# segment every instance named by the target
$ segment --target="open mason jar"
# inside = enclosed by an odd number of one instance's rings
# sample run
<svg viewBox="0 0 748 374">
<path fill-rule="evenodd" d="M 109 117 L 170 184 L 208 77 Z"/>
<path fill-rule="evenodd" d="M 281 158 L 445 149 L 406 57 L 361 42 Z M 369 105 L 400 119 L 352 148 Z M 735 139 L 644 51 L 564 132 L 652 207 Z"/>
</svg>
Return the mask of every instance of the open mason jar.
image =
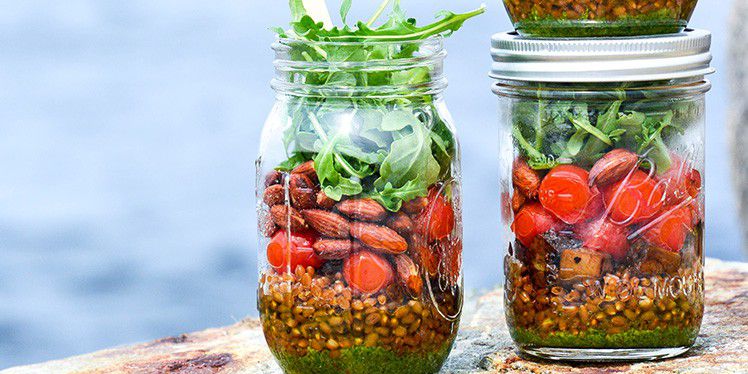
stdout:
<svg viewBox="0 0 748 374">
<path fill-rule="evenodd" d="M 704 173 L 704 97 L 711 84 L 703 78 L 710 73 L 710 33 L 696 30 L 660 37 L 608 39 L 527 39 L 512 33 L 496 34 L 493 39 L 493 76 L 500 106 L 500 156 L 505 246 L 505 301 L 507 322 L 513 339 L 522 353 L 543 358 L 584 361 L 653 359 L 675 356 L 688 350 L 694 343 L 703 317 Z"/>
<path fill-rule="evenodd" d="M 267 343 L 283 369 L 290 373 L 429 373 L 438 371 L 448 356 L 457 332 L 462 304 L 460 186 L 459 147 L 452 122 L 441 95 L 447 84 L 441 68 L 445 54 L 440 37 L 417 42 L 387 43 L 304 42 L 281 39 L 274 44 L 276 75 L 272 83 L 278 97 L 263 129 L 260 153 L 257 163 L 260 278 L 258 308 Z M 325 56 L 325 62 L 311 61 L 310 54 Z"/>
</svg>

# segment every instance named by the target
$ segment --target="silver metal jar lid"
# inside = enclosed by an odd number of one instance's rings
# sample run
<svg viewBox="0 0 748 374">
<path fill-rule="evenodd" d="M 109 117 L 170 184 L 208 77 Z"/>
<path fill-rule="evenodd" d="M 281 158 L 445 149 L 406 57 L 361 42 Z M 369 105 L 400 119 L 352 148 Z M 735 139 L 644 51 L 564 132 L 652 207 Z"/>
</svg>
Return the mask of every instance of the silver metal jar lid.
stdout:
<svg viewBox="0 0 748 374">
<path fill-rule="evenodd" d="M 540 82 L 567 82 L 571 83 L 653 81 L 703 76 L 715 72 L 710 66 L 712 58 L 710 51 L 711 41 L 711 33 L 705 30 L 689 30 L 680 33 L 655 36 L 612 38 L 582 38 L 558 39 L 522 37 L 515 32 L 498 33 L 493 36 L 491 52 L 494 60 L 490 76 L 495 79 Z"/>
</svg>

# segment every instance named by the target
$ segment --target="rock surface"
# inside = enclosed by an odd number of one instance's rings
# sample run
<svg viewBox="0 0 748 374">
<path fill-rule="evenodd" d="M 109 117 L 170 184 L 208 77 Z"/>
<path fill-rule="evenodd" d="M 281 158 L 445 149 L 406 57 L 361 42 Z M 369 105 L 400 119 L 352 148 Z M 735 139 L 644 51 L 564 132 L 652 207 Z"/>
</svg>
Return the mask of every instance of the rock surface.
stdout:
<svg viewBox="0 0 748 374">
<path fill-rule="evenodd" d="M 732 144 L 733 165 L 735 184 L 742 222 L 748 222 L 748 152 L 744 152 L 748 147 L 748 41 L 748 22 L 748 0 L 735 0 L 730 23 L 730 71 L 732 87 L 732 103 L 729 115 L 729 124 L 730 128 L 728 136 Z M 748 251 L 748 225 L 743 224 L 744 249 Z"/>
<path fill-rule="evenodd" d="M 465 322 L 455 347 L 443 371 L 447 373 L 483 372 L 493 373 L 502 372 L 554 373 L 639 372 L 645 373 L 664 372 L 694 373 L 711 372 L 746 372 L 748 368 L 748 264 L 708 260 L 706 268 L 706 316 L 696 346 L 684 356 L 674 359 L 656 362 L 600 366 L 581 366 L 529 361 L 518 357 L 510 339 L 504 319 L 502 290 L 496 290 L 471 299 L 466 304 Z M 8 369 L 2 374 L 54 373 L 281 373 L 265 345 L 258 320 L 247 320 L 232 326 L 162 339 L 149 343 L 112 349 L 56 361 Z"/>
</svg>

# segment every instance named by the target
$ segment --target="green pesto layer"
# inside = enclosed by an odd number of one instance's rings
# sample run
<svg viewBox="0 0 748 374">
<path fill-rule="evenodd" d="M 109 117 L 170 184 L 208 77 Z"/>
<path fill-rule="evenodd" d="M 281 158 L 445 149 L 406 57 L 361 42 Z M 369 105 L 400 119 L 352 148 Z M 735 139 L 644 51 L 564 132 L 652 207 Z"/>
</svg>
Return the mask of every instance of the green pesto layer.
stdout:
<svg viewBox="0 0 748 374">
<path fill-rule="evenodd" d="M 643 330 L 631 329 L 621 333 L 609 334 L 602 330 L 593 329 L 581 332 L 577 335 L 565 332 L 557 332 L 542 336 L 535 332 L 525 329 L 512 329 L 511 334 L 517 345 L 524 346 L 558 348 L 602 348 L 606 349 L 623 348 L 660 348 L 683 347 L 692 346 L 698 334 L 699 328 L 687 327 L 688 328 L 669 327 L 667 328 L 657 328 L 653 330 Z"/>
<path fill-rule="evenodd" d="M 286 374 L 337 374 L 341 373 L 356 374 L 369 374 L 373 373 L 384 374 L 398 374 L 406 372 L 415 374 L 426 373 L 437 373 L 447 358 L 451 350 L 453 342 L 449 342 L 437 351 L 432 352 L 410 353 L 399 354 L 380 347 L 354 347 L 340 350 L 340 357 L 331 358 L 328 351 L 316 351 L 310 349 L 306 355 L 302 356 L 290 354 L 270 348 Z"/>
</svg>

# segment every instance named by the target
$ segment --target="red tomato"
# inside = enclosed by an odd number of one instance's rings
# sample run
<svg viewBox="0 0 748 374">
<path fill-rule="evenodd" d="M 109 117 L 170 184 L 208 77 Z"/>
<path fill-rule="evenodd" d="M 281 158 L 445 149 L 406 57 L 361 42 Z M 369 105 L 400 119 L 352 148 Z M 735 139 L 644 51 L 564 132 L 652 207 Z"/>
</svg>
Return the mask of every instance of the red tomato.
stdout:
<svg viewBox="0 0 748 374">
<path fill-rule="evenodd" d="M 306 267 L 311 266 L 316 269 L 322 265 L 323 261 L 317 256 L 312 247 L 317 238 L 314 235 L 306 233 L 292 233 L 290 237 L 290 243 L 288 240 L 288 233 L 284 230 L 279 230 L 272 238 L 267 247 L 267 255 L 268 263 L 277 271 L 281 273 L 292 271 L 299 265 Z"/>
<path fill-rule="evenodd" d="M 451 285 L 455 285 L 459 279 L 462 262 L 462 240 L 458 238 L 448 237 L 443 240 L 439 243 L 440 247 L 443 271 L 444 276 L 448 279 Z"/>
<path fill-rule="evenodd" d="M 440 240 L 451 234 L 455 226 L 455 218 L 454 211 L 450 203 L 440 192 L 438 188 L 431 188 L 428 195 L 429 204 L 419 216 L 416 220 L 421 228 L 426 231 L 427 240 L 431 241 Z"/>
<path fill-rule="evenodd" d="M 390 284 L 394 278 L 394 272 L 392 266 L 384 257 L 372 252 L 363 250 L 355 253 L 347 258 L 343 265 L 343 275 L 349 286 L 358 291 L 365 294 L 372 294 L 381 290 Z"/>
<path fill-rule="evenodd" d="M 625 258 L 630 246 L 628 239 L 628 231 L 626 227 L 615 224 L 606 218 L 603 217 L 582 226 L 579 231 L 583 241 L 583 246 L 586 248 L 610 254 L 614 259 L 619 260 Z"/>
<path fill-rule="evenodd" d="M 646 173 L 640 170 L 637 170 L 625 179 L 610 186 L 604 190 L 604 195 L 606 206 L 609 211 L 610 219 L 617 224 L 626 225 L 638 223 L 649 219 L 653 217 L 660 211 L 664 204 L 665 196 L 665 189 L 663 184 L 656 181 Z"/>
<path fill-rule="evenodd" d="M 539 191 L 539 199 L 543 207 L 554 214 L 560 219 L 566 223 L 573 224 L 581 220 L 584 215 L 587 206 L 592 196 L 592 192 L 588 184 L 589 173 L 585 169 L 570 165 L 561 165 L 552 169 L 542 181 Z"/>
<path fill-rule="evenodd" d="M 595 219 L 599 218 L 605 210 L 605 203 L 603 198 L 603 194 L 599 191 L 597 187 L 592 187 L 591 192 L 592 192 L 592 196 L 589 201 L 580 221 L 581 222 L 586 222 Z"/>
<path fill-rule="evenodd" d="M 683 201 L 687 198 L 696 198 L 702 190 L 702 180 L 701 173 L 697 170 L 693 169 L 688 163 L 683 161 L 678 156 L 673 156 L 674 161 L 670 169 L 663 173 L 659 178 L 664 185 L 666 190 L 666 200 L 669 205 L 675 205 Z"/>
<path fill-rule="evenodd" d="M 558 220 L 539 203 L 531 203 L 525 205 L 516 215 L 511 227 L 517 238 L 524 246 L 529 247 L 536 236 L 544 233 L 558 226 Z"/>
<path fill-rule="evenodd" d="M 681 207 L 665 213 L 655 219 L 648 225 L 644 227 L 643 237 L 651 244 L 674 252 L 679 252 L 684 246 L 688 233 L 692 228 L 693 214 L 689 207 Z"/>
</svg>

